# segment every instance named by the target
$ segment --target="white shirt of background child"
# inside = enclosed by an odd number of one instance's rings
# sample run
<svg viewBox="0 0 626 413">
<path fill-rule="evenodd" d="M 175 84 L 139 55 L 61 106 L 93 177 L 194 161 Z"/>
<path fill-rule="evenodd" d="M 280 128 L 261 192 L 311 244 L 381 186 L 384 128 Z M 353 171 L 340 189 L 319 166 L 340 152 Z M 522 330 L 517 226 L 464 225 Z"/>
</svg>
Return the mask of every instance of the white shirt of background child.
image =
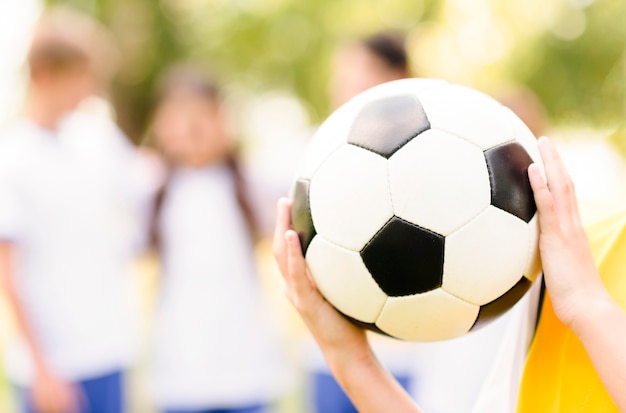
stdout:
<svg viewBox="0 0 626 413">
<path fill-rule="evenodd" d="M 162 270 L 159 306 L 155 340 L 156 344 L 154 373 L 157 402 L 161 407 L 193 409 L 212 407 L 242 406 L 267 402 L 279 396 L 284 389 L 285 367 L 280 344 L 263 300 L 259 276 L 255 267 L 255 259 L 249 234 L 236 199 L 233 176 L 226 166 L 218 165 L 195 169 L 177 168 L 170 179 L 160 217 Z"/>
<path fill-rule="evenodd" d="M 55 373 L 69 380 L 83 379 L 109 373 L 129 365 L 133 352 L 133 320 L 130 300 L 129 265 L 139 239 L 136 217 L 139 191 L 134 191 L 131 171 L 133 151 L 123 135 L 111 122 L 77 114 L 55 133 L 44 129 L 27 120 L 16 121 L 4 131 L 0 149 L 0 239 L 11 241 L 16 248 L 14 279 L 18 295 L 25 309 L 30 326 L 47 362 Z M 5 365 L 9 379 L 19 384 L 28 384 L 32 374 L 31 360 L 24 344 L 17 338 L 5 348 Z"/>
</svg>

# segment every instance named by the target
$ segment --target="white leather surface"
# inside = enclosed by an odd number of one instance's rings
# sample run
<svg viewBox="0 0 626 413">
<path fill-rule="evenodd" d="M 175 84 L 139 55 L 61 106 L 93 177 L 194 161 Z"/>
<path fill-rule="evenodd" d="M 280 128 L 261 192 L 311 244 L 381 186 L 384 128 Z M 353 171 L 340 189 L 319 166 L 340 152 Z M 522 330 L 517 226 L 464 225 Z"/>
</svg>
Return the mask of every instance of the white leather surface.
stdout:
<svg viewBox="0 0 626 413">
<path fill-rule="evenodd" d="M 398 338 L 416 341 L 432 341 L 443 340 L 463 335 L 471 328 L 479 312 L 479 307 L 463 301 L 447 293 L 440 288 L 427 293 L 403 297 L 391 297 L 387 299 L 377 323 L 382 330 Z"/>
<path fill-rule="evenodd" d="M 313 176 L 310 188 L 310 200 L 313 222 L 317 232 L 330 241 L 352 250 L 359 251 L 371 238 L 393 215 L 391 200 L 389 193 L 386 160 L 382 157 L 366 150 L 350 145 L 345 145 L 332 154 Z"/>
<path fill-rule="evenodd" d="M 312 276 L 319 290 L 329 302 L 345 314 L 364 322 L 373 323 L 377 318 L 387 297 L 370 275 L 357 252 L 351 251 L 331 243 L 317 235 L 310 244 L 306 256 Z"/>
<path fill-rule="evenodd" d="M 529 229 L 526 223 L 516 217 L 490 205 L 483 213 L 466 225 L 446 238 L 444 266 L 443 288 L 458 297 L 478 305 L 482 305 L 492 301 L 506 292 L 517 283 L 523 274 L 529 260 Z"/>
<path fill-rule="evenodd" d="M 514 135 L 513 128 L 507 117 L 503 115 L 504 107 L 498 102 L 484 94 L 472 89 L 461 86 L 449 84 L 429 89 L 419 94 L 419 98 L 430 122 L 431 127 L 447 131 L 476 144 L 483 150 L 513 139 Z"/>
<path fill-rule="evenodd" d="M 389 159 L 390 190 L 396 215 L 408 221 L 443 235 L 447 235 L 469 221 L 488 206 L 491 200 L 489 177 L 483 152 L 475 146 L 445 132 L 437 130 L 428 130 L 411 141 Z"/>
</svg>

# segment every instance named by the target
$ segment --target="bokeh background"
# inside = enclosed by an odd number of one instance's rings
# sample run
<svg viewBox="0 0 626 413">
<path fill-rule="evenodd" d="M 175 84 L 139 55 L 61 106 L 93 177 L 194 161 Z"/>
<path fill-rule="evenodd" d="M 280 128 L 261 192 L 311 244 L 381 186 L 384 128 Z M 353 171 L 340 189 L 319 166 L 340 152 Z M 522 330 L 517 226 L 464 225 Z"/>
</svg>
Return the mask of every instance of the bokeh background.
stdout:
<svg viewBox="0 0 626 413">
<path fill-rule="evenodd" d="M 92 14 L 111 28 L 122 50 L 122 68 L 115 85 L 114 100 L 119 122 L 134 140 L 140 140 L 146 121 L 153 83 L 162 69 L 172 62 L 186 59 L 210 65 L 235 92 L 247 95 L 280 91 L 298 100 L 311 122 L 321 121 L 328 113 L 327 83 L 331 52 L 338 41 L 389 28 L 405 31 L 408 36 L 409 50 L 415 70 L 420 76 L 440 77 L 491 92 L 512 84 L 523 84 L 535 92 L 545 106 L 550 120 L 555 125 L 574 125 L 612 128 L 623 119 L 626 108 L 626 28 L 623 24 L 626 4 L 618 0 L 512 0 L 505 2 L 493 0 L 323 0 L 312 2 L 289 0 L 2 0 L 2 61 L 3 81 L 7 71 L 14 68 L 27 39 L 28 27 L 41 7 L 48 5 L 69 5 Z M 3 95 L 3 112 L 8 106 Z"/>
<path fill-rule="evenodd" d="M 121 69 L 114 82 L 110 98 L 113 116 L 134 143 L 143 146 L 156 79 L 169 64 L 183 60 L 203 65 L 214 72 L 225 86 L 236 130 L 247 158 L 274 179 L 288 180 L 301 150 L 300 135 L 323 120 L 330 112 L 328 89 L 332 52 L 341 41 L 392 28 L 406 33 L 408 50 L 415 75 L 442 78 L 479 89 L 499 98 L 523 89 L 535 96 L 541 107 L 545 133 L 554 137 L 575 180 L 586 220 L 623 205 L 626 199 L 626 29 L 626 2 L 617 0 L 315 0 L 0 0 L 0 122 L 5 122 L 18 112 L 25 91 L 26 77 L 23 61 L 33 24 L 44 6 L 68 5 L 93 15 L 111 29 L 122 51 Z M 0 378 L 0 412 L 12 412 L 8 388 Z M 267 246 L 261 243 L 259 258 L 269 273 L 273 271 Z M 136 411 L 151 411 L 141 400 L 141 388 L 136 388 Z M 284 412 L 294 411 L 294 401 L 285 401 Z M 152 271 L 145 263 L 141 271 Z M 0 326 L 8 323 L 0 315 Z M 291 397 L 299 398 L 297 387 Z"/>
</svg>

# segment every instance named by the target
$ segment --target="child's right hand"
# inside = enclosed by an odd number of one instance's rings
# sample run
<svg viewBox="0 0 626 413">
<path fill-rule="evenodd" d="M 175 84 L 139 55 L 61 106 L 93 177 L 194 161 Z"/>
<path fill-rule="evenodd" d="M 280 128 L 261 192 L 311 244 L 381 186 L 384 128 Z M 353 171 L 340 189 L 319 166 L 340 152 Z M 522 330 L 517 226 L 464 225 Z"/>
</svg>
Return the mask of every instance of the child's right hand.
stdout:
<svg viewBox="0 0 626 413">
<path fill-rule="evenodd" d="M 34 410 L 41 413 L 79 413 L 80 409 L 79 390 L 69 383 L 62 380 L 46 371 L 39 371 L 36 375 L 29 393 Z"/>
<path fill-rule="evenodd" d="M 369 345 L 365 331 L 350 322 L 325 300 L 316 287 L 308 271 L 297 234 L 291 228 L 291 203 L 286 199 L 281 199 L 278 204 L 278 210 L 274 241 L 274 254 L 280 270 L 286 282 L 286 295 L 299 313 L 323 352 L 331 370 L 358 410 L 364 413 L 394 412 L 399 413 L 420 413 L 419 409 L 410 397 L 393 377 L 377 360 Z"/>
</svg>

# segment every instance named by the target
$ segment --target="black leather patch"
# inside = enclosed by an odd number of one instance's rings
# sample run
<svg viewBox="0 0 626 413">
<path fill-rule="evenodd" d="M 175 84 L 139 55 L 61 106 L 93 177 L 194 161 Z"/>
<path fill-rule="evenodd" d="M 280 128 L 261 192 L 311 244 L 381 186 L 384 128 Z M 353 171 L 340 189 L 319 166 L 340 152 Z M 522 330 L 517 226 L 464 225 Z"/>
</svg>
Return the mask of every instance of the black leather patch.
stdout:
<svg viewBox="0 0 626 413">
<path fill-rule="evenodd" d="M 522 276 L 518 282 L 510 289 L 505 293 L 493 301 L 482 306 L 480 308 L 478 316 L 471 330 L 476 330 L 481 328 L 486 325 L 491 321 L 503 314 L 515 305 L 524 295 L 530 288 L 532 283 L 530 280 Z"/>
<path fill-rule="evenodd" d="M 305 254 L 307 249 L 316 233 L 313 223 L 310 207 L 309 198 L 309 191 L 310 181 L 305 179 L 298 179 L 295 183 L 293 191 L 292 208 L 292 224 L 299 237 L 303 254 Z"/>
<path fill-rule="evenodd" d="M 388 158 L 417 135 L 431 127 L 422 106 L 415 96 L 407 95 L 398 95 L 377 100 L 369 103 L 363 108 L 354 121 L 348 137 L 348 143 L 361 147 Z"/>
<path fill-rule="evenodd" d="M 441 287 L 442 281 L 445 237 L 393 216 L 361 251 L 363 262 L 381 289 L 389 296 L 405 296 L 429 291 Z"/>
<path fill-rule="evenodd" d="M 523 147 L 519 143 L 511 142 L 486 150 L 484 153 L 490 178 L 491 190 L 491 204 L 518 217 L 528 223 L 533 217 L 536 211 L 536 206 L 527 173 L 528 167 L 533 161 Z"/>
</svg>

